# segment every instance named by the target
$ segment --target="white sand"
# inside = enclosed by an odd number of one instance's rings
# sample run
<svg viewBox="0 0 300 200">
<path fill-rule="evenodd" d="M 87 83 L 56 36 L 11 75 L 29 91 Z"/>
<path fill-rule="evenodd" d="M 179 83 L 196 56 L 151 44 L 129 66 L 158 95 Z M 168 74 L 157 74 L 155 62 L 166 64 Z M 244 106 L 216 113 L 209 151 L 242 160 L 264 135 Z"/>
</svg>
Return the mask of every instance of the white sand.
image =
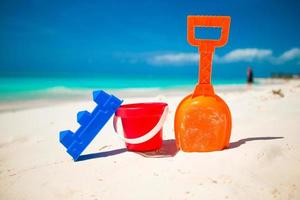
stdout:
<svg viewBox="0 0 300 200">
<path fill-rule="evenodd" d="M 142 199 L 240 199 L 300 199 L 300 81 L 291 81 L 285 83 L 256 86 L 251 91 L 243 92 L 228 92 L 219 94 L 228 104 L 232 112 L 233 120 L 233 127 L 231 141 L 231 148 L 223 151 L 207 153 L 185 153 L 180 151 L 174 156 L 174 140 L 173 123 L 174 113 L 177 105 L 183 96 L 173 95 L 165 97 L 161 96 L 154 98 L 127 98 L 124 103 L 154 101 L 160 100 L 169 103 L 170 109 L 170 114 L 164 128 L 164 137 L 167 141 L 162 151 L 163 158 L 147 158 L 139 154 L 125 151 L 125 145 L 114 135 L 111 120 L 86 150 L 83 154 L 94 154 L 90 158 L 79 162 L 74 163 L 58 140 L 58 131 L 66 129 L 76 130 L 78 126 L 76 122 L 76 112 L 86 109 L 91 110 L 95 104 L 90 101 L 61 104 L 0 113 L 0 199 L 6 200 L 13 199 L 26 199 L 30 200 L 39 199 Z M 283 98 L 272 94 L 272 89 L 281 89 L 285 96 Z"/>
</svg>

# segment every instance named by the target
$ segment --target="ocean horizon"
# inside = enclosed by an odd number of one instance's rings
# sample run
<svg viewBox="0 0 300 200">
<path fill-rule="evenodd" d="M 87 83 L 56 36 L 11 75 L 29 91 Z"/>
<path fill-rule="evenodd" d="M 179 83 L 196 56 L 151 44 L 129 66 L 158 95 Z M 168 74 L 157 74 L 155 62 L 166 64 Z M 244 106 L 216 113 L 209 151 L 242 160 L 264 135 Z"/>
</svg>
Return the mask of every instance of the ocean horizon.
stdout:
<svg viewBox="0 0 300 200">
<path fill-rule="evenodd" d="M 9 101 L 19 99 L 33 99 L 49 97 L 50 98 L 61 98 L 81 96 L 96 89 L 111 90 L 121 90 L 130 89 L 130 91 L 148 89 L 165 89 L 188 88 L 192 88 L 197 82 L 197 80 L 193 78 L 189 79 L 185 78 L 177 78 L 167 77 L 169 78 L 155 77 L 140 78 L 132 77 L 85 77 L 81 78 L 77 77 L 76 78 L 66 77 L 0 77 L 0 101 Z M 246 83 L 244 79 L 213 79 L 212 82 L 215 85 L 240 85 Z"/>
</svg>

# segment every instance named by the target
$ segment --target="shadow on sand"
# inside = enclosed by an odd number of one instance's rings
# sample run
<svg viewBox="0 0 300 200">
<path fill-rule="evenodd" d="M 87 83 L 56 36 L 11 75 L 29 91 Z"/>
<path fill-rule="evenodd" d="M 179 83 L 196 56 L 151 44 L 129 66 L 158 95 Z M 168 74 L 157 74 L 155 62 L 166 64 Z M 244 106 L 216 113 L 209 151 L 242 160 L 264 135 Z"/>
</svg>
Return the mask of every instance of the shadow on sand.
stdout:
<svg viewBox="0 0 300 200">
<path fill-rule="evenodd" d="M 155 158 L 172 157 L 176 155 L 178 151 L 177 146 L 176 148 L 176 143 L 174 139 L 169 139 L 171 140 L 164 140 L 162 146 L 159 150 L 147 152 L 132 152 L 141 155 L 145 157 L 151 158 Z M 117 155 L 129 151 L 125 148 L 120 148 L 122 149 L 118 149 L 102 152 L 94 153 L 83 155 L 82 155 L 77 159 L 77 163 L 79 161 L 83 161 L 92 159 L 99 158 L 107 157 Z"/>
<path fill-rule="evenodd" d="M 147 152 L 133 152 L 140 155 L 144 157 L 151 158 L 161 158 L 170 157 L 174 157 L 177 153 L 179 151 L 176 145 L 176 141 L 174 139 L 170 139 L 168 140 L 164 140 L 162 145 L 160 149 L 158 150 Z"/>
<path fill-rule="evenodd" d="M 168 140 L 164 140 L 162 146 L 159 150 L 146 152 L 132 152 L 138 154 L 144 157 L 151 158 L 157 158 L 174 157 L 177 153 L 179 151 L 176 145 L 176 143 L 174 139 L 170 139 Z M 108 151 L 89 154 L 83 155 L 79 157 L 77 161 L 83 161 L 92 159 L 99 158 L 107 157 L 117 155 L 129 151 L 125 148 L 120 148 L 122 149 L 117 149 Z M 282 139 L 285 137 L 251 137 L 249 138 L 241 139 L 235 142 L 231 142 L 228 148 L 226 149 L 233 149 L 239 147 L 244 144 L 250 141 L 263 140 L 267 140 Z"/>
<path fill-rule="evenodd" d="M 121 148 L 123 149 L 118 149 L 109 151 L 94 153 L 83 155 L 82 155 L 76 160 L 78 161 L 82 161 L 92 159 L 106 157 L 120 154 L 128 151 L 127 150 L 126 148 L 125 148 Z"/>
<path fill-rule="evenodd" d="M 231 142 L 228 148 L 226 149 L 233 149 L 238 147 L 250 141 L 263 140 L 271 140 L 278 139 L 282 139 L 285 137 L 251 137 L 249 138 L 241 139 L 235 142 Z"/>
</svg>

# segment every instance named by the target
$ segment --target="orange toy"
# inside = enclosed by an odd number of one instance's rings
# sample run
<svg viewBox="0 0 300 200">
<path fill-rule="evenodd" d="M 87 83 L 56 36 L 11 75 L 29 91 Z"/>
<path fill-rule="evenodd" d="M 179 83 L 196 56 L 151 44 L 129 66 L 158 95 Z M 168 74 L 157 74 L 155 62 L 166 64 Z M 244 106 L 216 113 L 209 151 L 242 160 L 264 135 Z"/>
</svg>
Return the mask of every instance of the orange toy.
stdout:
<svg viewBox="0 0 300 200">
<path fill-rule="evenodd" d="M 227 43 L 230 25 L 230 16 L 188 16 L 187 21 L 187 39 L 190 45 L 199 47 L 200 58 L 199 71 L 199 81 L 195 88 L 194 93 L 185 97 L 178 106 L 175 115 L 175 134 L 177 146 L 184 151 L 189 152 L 203 152 L 221 150 L 227 147 L 229 144 L 231 129 L 231 116 L 229 108 L 223 100 L 218 96 L 214 92 L 213 86 L 211 84 L 211 78 L 212 60 L 215 47 L 219 47 L 223 46 Z M 210 27 L 221 28 L 221 34 L 220 39 L 216 40 L 199 39 L 195 38 L 195 27 Z"/>
</svg>

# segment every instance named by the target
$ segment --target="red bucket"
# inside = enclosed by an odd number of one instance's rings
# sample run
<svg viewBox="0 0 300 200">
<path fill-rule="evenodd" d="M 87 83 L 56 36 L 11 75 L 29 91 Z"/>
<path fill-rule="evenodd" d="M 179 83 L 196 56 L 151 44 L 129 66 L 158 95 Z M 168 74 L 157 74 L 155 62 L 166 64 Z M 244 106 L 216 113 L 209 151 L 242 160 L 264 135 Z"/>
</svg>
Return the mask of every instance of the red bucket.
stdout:
<svg viewBox="0 0 300 200">
<path fill-rule="evenodd" d="M 122 125 L 123 129 L 123 133 L 124 137 L 120 134 L 118 134 L 121 138 L 126 144 L 127 149 L 133 151 L 149 151 L 156 150 L 160 148 L 162 144 L 162 138 L 163 124 L 166 118 L 168 110 L 168 105 L 165 103 L 158 103 L 143 103 L 122 105 L 116 112 L 114 118 L 114 127 L 116 132 L 118 133 L 117 125 L 118 123 L 118 119 L 121 118 Z"/>
</svg>

